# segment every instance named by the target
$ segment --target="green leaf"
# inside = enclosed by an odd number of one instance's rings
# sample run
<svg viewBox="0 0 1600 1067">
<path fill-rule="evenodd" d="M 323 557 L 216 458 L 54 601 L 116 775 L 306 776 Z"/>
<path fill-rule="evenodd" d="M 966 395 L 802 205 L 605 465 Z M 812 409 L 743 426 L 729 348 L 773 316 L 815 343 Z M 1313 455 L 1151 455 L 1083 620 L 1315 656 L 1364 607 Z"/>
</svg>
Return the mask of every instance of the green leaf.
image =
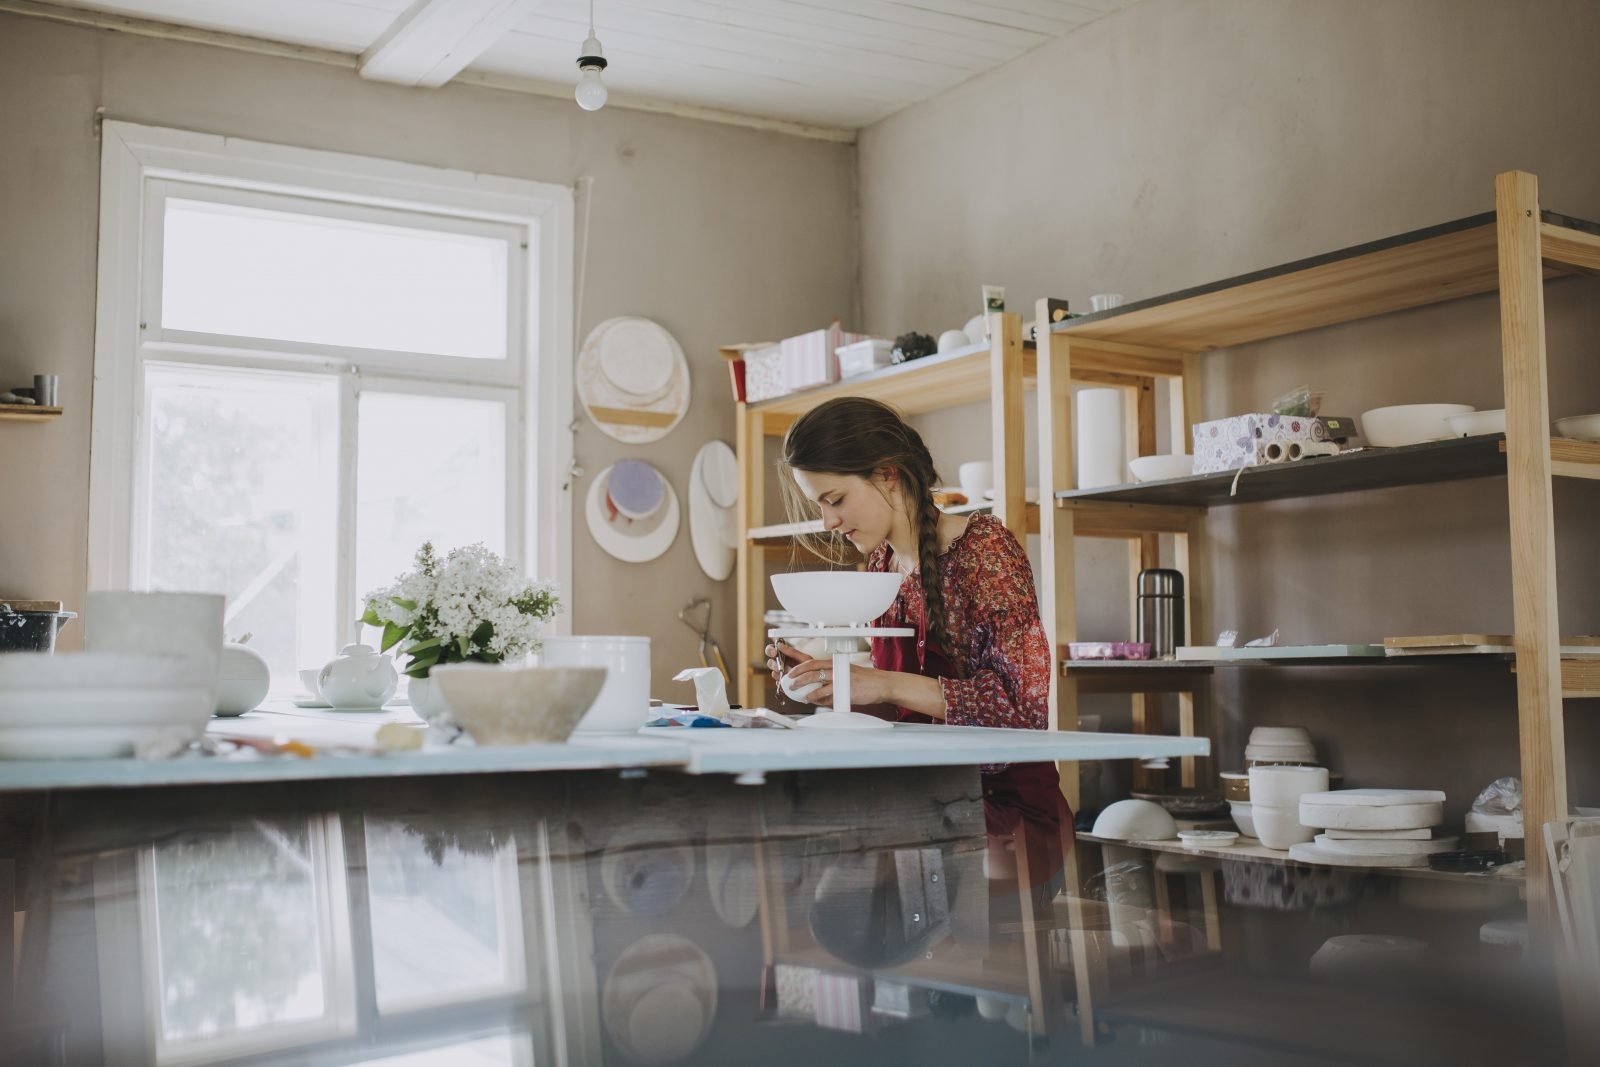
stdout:
<svg viewBox="0 0 1600 1067">
<path fill-rule="evenodd" d="M 368 607 L 363 614 L 359 621 L 366 625 L 379 626 L 383 625 L 383 621 L 377 614 L 374 608 Z"/>
<path fill-rule="evenodd" d="M 408 611 L 415 611 L 417 608 L 417 602 L 397 597 L 392 597 L 392 602 Z"/>
<path fill-rule="evenodd" d="M 386 652 L 406 636 L 409 631 L 409 627 L 403 627 L 392 622 L 384 623 L 380 652 Z"/>
<path fill-rule="evenodd" d="M 415 678 L 423 678 L 427 677 L 429 671 L 435 664 L 432 662 L 420 665 L 414 665 L 410 667 L 404 672 L 408 677 Z"/>
<path fill-rule="evenodd" d="M 418 671 L 425 673 L 439 662 L 437 655 L 432 653 L 419 657 L 414 657 L 406 669 L 407 674 L 413 676 L 419 676 Z"/>
<path fill-rule="evenodd" d="M 439 647 L 442 643 L 442 639 L 438 637 L 433 637 L 415 642 L 407 646 L 405 651 L 413 655 L 431 649 Z"/>
<path fill-rule="evenodd" d="M 470 639 L 466 636 L 461 636 L 457 643 L 461 658 L 466 659 L 470 652 Z"/>
</svg>

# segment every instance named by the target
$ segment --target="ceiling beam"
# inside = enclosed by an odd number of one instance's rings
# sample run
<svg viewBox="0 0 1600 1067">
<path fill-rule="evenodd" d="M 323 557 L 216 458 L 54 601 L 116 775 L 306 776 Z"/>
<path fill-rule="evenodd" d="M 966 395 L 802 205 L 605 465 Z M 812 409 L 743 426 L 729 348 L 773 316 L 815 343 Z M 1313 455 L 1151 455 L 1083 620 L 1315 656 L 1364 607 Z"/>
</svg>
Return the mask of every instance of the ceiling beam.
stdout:
<svg viewBox="0 0 1600 1067">
<path fill-rule="evenodd" d="M 363 78 L 411 86 L 436 87 L 446 83 L 547 0 L 416 0 L 361 56 L 356 67 Z"/>
</svg>

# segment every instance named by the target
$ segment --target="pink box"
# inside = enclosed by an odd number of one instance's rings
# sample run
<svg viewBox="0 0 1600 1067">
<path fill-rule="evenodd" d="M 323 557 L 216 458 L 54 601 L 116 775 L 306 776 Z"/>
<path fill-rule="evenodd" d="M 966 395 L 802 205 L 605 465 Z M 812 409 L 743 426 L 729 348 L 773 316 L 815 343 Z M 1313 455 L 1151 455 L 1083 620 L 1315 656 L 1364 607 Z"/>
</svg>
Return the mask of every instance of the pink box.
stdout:
<svg viewBox="0 0 1600 1067">
<path fill-rule="evenodd" d="M 837 320 L 828 327 L 781 340 L 783 384 L 789 392 L 830 384 L 839 380 L 839 365 L 835 350 L 839 347 L 867 338 L 863 335 L 843 332 Z"/>
<path fill-rule="evenodd" d="M 1329 418 L 1312 416 L 1286 416 L 1273 413 L 1252 413 L 1195 424 L 1192 428 L 1194 474 L 1219 472 L 1267 462 L 1266 448 L 1273 443 L 1286 444 L 1293 441 L 1307 443 L 1334 440 L 1336 435 L 1329 431 Z M 1332 422 L 1353 425 L 1353 420 L 1339 419 Z"/>
</svg>

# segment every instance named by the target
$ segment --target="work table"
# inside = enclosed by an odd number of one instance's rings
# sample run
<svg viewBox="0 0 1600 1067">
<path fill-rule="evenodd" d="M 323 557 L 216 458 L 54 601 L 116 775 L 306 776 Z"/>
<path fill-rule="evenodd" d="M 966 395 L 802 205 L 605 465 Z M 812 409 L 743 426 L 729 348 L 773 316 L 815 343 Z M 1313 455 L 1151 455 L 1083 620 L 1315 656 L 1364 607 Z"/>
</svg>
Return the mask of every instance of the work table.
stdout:
<svg viewBox="0 0 1600 1067">
<path fill-rule="evenodd" d="M 732 774 L 754 784 L 767 772 L 957 766 L 1007 763 L 1202 756 L 1209 754 L 1209 739 L 1129 734 L 1037 731 L 934 725 L 897 724 L 892 730 L 832 732 L 767 729 L 660 728 L 637 734 L 576 734 L 567 743 L 501 747 L 450 745 L 379 754 L 371 750 L 377 727 L 388 721 L 422 725 L 407 708 L 394 708 L 378 715 L 314 712 L 273 704 L 236 719 L 213 719 L 207 736 L 289 737 L 318 748 L 316 757 L 235 755 L 222 757 L 190 753 L 172 759 L 0 760 L 0 792 L 113 787 L 141 787 L 590 770 L 660 770 L 692 774 Z"/>
</svg>

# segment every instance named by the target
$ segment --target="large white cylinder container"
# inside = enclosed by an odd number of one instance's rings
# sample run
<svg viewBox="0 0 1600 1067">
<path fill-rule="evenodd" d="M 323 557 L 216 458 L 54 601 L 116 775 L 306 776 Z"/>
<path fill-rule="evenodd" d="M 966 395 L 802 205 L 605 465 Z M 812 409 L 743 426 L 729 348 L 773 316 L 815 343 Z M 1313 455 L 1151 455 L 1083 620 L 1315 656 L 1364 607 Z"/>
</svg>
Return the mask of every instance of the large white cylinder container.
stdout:
<svg viewBox="0 0 1600 1067">
<path fill-rule="evenodd" d="M 645 636 L 572 635 L 543 637 L 541 659 L 544 666 L 601 667 L 608 671 L 606 680 L 593 704 L 577 726 L 575 732 L 635 732 L 648 721 L 651 677 L 650 638 Z"/>
<path fill-rule="evenodd" d="M 1076 395 L 1075 441 L 1078 489 L 1089 489 L 1121 484 L 1126 481 L 1125 474 L 1124 395 L 1122 390 L 1114 388 L 1092 388 L 1079 390 Z"/>
</svg>

